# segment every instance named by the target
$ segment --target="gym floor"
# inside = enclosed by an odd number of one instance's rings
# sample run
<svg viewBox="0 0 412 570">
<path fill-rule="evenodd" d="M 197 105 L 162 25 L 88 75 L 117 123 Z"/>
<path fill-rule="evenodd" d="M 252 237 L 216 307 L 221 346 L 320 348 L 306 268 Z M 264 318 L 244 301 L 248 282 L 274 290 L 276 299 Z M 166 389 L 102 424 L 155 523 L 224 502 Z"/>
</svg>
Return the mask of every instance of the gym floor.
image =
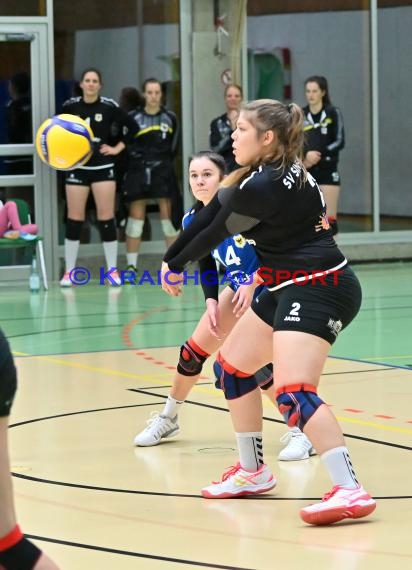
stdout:
<svg viewBox="0 0 412 570">
<path fill-rule="evenodd" d="M 271 570 L 278 565 L 288 570 L 305 567 L 320 570 L 385 570 L 392 562 L 407 568 L 412 562 L 411 524 L 412 476 L 412 350 L 411 341 L 412 293 L 412 262 L 353 266 L 363 285 L 364 299 L 360 315 L 340 336 L 325 367 L 320 392 L 336 414 L 346 436 L 359 479 L 379 503 L 376 510 L 369 518 L 325 527 L 308 527 L 297 515 L 301 506 L 317 500 L 332 487 L 317 455 L 305 461 L 287 463 L 276 461 L 285 427 L 278 413 L 268 401 L 264 402 L 265 459 L 279 480 L 276 489 L 260 497 L 231 500 L 205 500 L 199 491 L 237 461 L 236 444 L 224 397 L 214 388 L 211 361 L 206 364 L 202 378 L 191 393 L 180 415 L 181 432 L 177 437 L 153 448 L 134 448 L 133 438 L 154 411 L 161 409 L 169 389 L 181 342 L 190 335 L 203 310 L 202 292 L 193 285 L 186 287 L 181 298 L 170 298 L 154 285 L 103 287 L 94 282 L 62 291 L 55 283 L 47 293 L 31 294 L 25 287 L 2 287 L 0 296 L 1 324 L 11 343 L 19 372 L 19 388 L 10 421 L 10 441 L 18 519 L 25 532 L 66 570 L 212 568 L 246 570 Z"/>
</svg>

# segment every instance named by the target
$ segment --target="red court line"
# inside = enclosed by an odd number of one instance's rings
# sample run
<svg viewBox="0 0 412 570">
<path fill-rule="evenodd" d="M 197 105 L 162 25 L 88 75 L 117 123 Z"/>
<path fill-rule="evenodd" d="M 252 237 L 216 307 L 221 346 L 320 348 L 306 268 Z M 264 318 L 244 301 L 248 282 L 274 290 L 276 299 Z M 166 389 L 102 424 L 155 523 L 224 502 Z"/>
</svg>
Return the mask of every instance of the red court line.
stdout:
<svg viewBox="0 0 412 570">
<path fill-rule="evenodd" d="M 134 319 L 130 321 L 123 327 L 121 335 L 124 344 L 129 348 L 133 349 L 134 345 L 131 339 L 131 332 L 134 328 L 136 326 L 141 323 L 154 314 L 165 311 L 169 308 L 166 306 L 162 306 L 157 308 L 146 311 Z M 168 363 L 156 359 L 146 352 L 142 350 L 135 351 L 135 355 L 140 357 L 148 361 L 152 361 L 155 365 L 161 366 L 168 370 L 176 370 L 176 366 L 172 366 Z M 200 376 L 199 380 L 200 379 L 205 380 L 210 379 L 206 376 Z"/>
<path fill-rule="evenodd" d="M 139 316 L 132 320 L 123 327 L 122 334 L 122 338 L 125 345 L 132 349 L 135 348 L 130 337 L 133 328 L 152 315 L 156 313 L 164 311 L 168 309 L 168 307 L 164 306 L 153 309 L 151 309 L 143 313 Z M 160 366 L 168 370 L 176 370 L 176 366 L 172 366 L 168 363 L 159 360 L 151 356 L 150 354 L 143 350 L 138 350 L 134 353 L 147 361 L 151 361 L 155 365 Z M 368 411 L 351 408 L 345 408 L 341 411 L 357 414 L 366 414 Z M 383 414 L 373 414 L 373 417 L 380 419 L 391 420 L 396 420 L 396 417 Z M 211 380 L 206 376 L 200 376 L 200 379 L 205 380 Z M 406 420 L 405 423 L 412 423 L 412 420 Z"/>
</svg>

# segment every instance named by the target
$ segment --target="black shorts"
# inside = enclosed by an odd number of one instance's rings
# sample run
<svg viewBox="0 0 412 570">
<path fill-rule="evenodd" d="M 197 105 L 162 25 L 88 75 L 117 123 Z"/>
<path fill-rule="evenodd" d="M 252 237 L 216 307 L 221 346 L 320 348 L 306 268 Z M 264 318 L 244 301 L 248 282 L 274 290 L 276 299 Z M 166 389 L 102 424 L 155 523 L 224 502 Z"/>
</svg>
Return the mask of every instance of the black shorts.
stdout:
<svg viewBox="0 0 412 570">
<path fill-rule="evenodd" d="M 177 184 L 176 177 L 172 166 L 168 163 L 160 163 L 154 167 L 140 168 L 135 168 L 131 167 L 127 172 L 124 179 L 122 192 L 125 203 L 129 203 L 138 200 L 162 198 L 171 198 L 173 194 L 173 190 Z"/>
<path fill-rule="evenodd" d="M 272 292 L 266 289 L 252 304 L 252 310 L 266 323 L 273 327 L 274 331 L 288 330 L 305 332 L 322 338 L 332 345 L 340 332 L 354 319 L 360 308 L 362 296 L 360 283 L 351 268 L 347 265 L 343 268 L 342 273 L 330 274 L 324 278 L 324 284 L 317 280 L 313 283 L 309 281 L 302 285 L 292 284 Z"/>
<path fill-rule="evenodd" d="M 309 169 L 310 174 L 314 177 L 318 185 L 325 185 L 340 186 L 341 182 L 339 173 L 337 169 L 336 164 L 328 166 L 327 164 L 320 166 L 316 165 Z"/>
<path fill-rule="evenodd" d="M 94 183 L 98 182 L 111 181 L 115 181 L 115 173 L 114 166 L 112 165 L 107 167 L 96 169 L 84 169 L 80 168 L 69 171 L 66 174 L 65 180 L 65 184 L 70 185 L 86 186 L 90 187 Z"/>
<path fill-rule="evenodd" d="M 11 407 L 13 402 L 17 387 L 17 375 L 12 354 L 7 340 L 2 331 L 0 329 L 0 417 L 9 416 Z"/>
</svg>

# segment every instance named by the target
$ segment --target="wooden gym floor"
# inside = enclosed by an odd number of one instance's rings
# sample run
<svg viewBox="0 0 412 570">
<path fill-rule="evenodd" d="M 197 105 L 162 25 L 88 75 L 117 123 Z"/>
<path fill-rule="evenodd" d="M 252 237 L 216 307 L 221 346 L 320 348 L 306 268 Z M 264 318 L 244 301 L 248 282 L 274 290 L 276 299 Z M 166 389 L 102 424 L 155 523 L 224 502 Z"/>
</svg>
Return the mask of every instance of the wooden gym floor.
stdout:
<svg viewBox="0 0 412 570">
<path fill-rule="evenodd" d="M 392 564 L 407 568 L 412 564 L 412 428 L 411 263 L 355 266 L 364 288 L 364 302 L 358 319 L 339 338 L 326 365 L 320 391 L 340 421 L 360 479 L 379 505 L 368 519 L 321 528 L 305 526 L 298 516 L 299 507 L 319 499 L 332 486 L 317 456 L 305 461 L 288 463 L 276 461 L 285 427 L 270 403 L 265 401 L 264 416 L 265 459 L 279 479 L 275 490 L 258 498 L 230 500 L 207 500 L 200 497 L 200 488 L 219 478 L 224 469 L 236 462 L 236 445 L 224 398 L 213 386 L 210 362 L 205 366 L 203 377 L 191 394 L 180 415 L 181 435 L 155 448 L 133 448 L 133 437 L 143 428 L 151 412 L 161 409 L 167 395 L 181 342 L 189 336 L 203 309 L 201 292 L 189 285 L 180 299 L 169 298 L 159 288 L 147 285 L 112 288 L 95 283 L 63 291 L 55 284 L 47 293 L 31 294 L 23 287 L 3 287 L 0 298 L 1 324 L 9 338 L 19 370 L 19 388 L 11 419 L 10 438 L 14 484 L 19 521 L 26 532 L 66 570 L 213 568 L 258 570 L 315 568 L 319 570 L 385 570 Z"/>
</svg>

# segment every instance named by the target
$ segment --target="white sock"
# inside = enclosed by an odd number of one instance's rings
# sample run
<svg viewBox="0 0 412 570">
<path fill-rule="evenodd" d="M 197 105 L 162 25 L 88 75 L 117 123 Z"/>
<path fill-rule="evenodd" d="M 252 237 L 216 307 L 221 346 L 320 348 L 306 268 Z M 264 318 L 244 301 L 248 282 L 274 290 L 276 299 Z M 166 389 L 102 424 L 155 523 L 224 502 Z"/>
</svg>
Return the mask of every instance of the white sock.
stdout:
<svg viewBox="0 0 412 570">
<path fill-rule="evenodd" d="M 80 240 L 72 240 L 65 238 L 65 272 L 69 272 L 76 267 L 76 264 Z"/>
<path fill-rule="evenodd" d="M 127 262 L 127 266 L 132 266 L 136 268 L 137 270 L 138 257 L 138 253 L 136 252 L 130 252 L 132 253 L 127 252 L 126 255 Z"/>
<path fill-rule="evenodd" d="M 343 446 L 334 448 L 325 452 L 320 456 L 323 462 L 328 471 L 334 485 L 338 485 L 350 489 L 356 488 L 360 485 L 357 480 L 347 448 Z"/>
<path fill-rule="evenodd" d="M 161 415 L 174 419 L 178 414 L 180 409 L 180 407 L 184 402 L 185 401 L 180 401 L 173 398 L 169 395 L 165 404 L 165 406 Z"/>
<path fill-rule="evenodd" d="M 263 459 L 263 455 L 262 432 L 243 432 L 241 433 L 236 433 L 236 436 L 239 454 L 239 460 L 241 467 L 247 471 L 254 472 L 258 471 L 264 463 Z"/>
<path fill-rule="evenodd" d="M 105 254 L 107 268 L 109 271 L 112 267 L 117 269 L 117 267 L 118 240 L 108 242 L 106 241 L 103 242 L 104 256 Z"/>
</svg>

